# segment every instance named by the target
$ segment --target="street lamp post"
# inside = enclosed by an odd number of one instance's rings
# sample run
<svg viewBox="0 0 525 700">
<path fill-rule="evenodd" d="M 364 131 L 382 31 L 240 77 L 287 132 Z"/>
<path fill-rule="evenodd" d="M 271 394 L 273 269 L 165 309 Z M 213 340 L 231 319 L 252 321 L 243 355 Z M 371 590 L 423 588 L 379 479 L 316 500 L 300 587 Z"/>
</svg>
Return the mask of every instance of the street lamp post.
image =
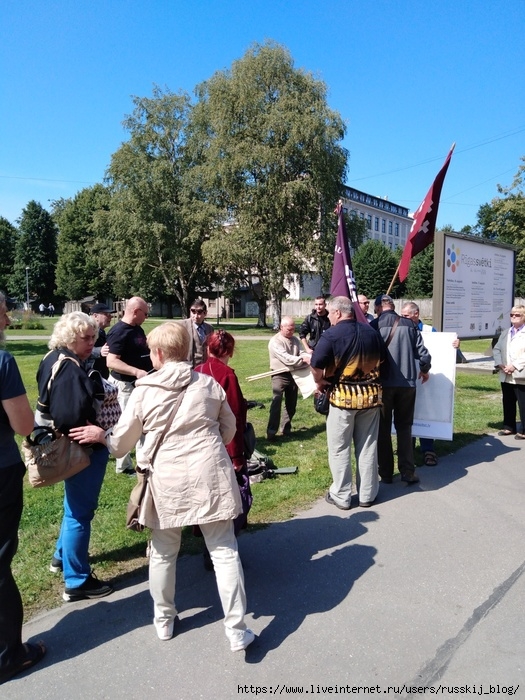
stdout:
<svg viewBox="0 0 525 700">
<path fill-rule="evenodd" d="M 29 283 L 28 276 L 29 268 L 27 265 L 25 269 L 26 273 L 26 310 L 28 311 L 30 310 L 29 301 Z"/>
</svg>

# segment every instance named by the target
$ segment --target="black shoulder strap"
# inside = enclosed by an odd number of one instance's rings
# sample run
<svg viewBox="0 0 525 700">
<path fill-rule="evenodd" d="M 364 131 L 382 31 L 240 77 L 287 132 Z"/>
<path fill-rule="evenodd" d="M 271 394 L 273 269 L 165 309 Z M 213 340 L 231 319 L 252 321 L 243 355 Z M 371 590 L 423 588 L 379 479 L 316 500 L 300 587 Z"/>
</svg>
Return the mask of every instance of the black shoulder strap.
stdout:
<svg viewBox="0 0 525 700">
<path fill-rule="evenodd" d="M 388 346 L 392 340 L 400 320 L 400 316 L 396 316 L 393 326 L 392 325 L 391 330 L 387 340 L 385 344 L 387 348 Z"/>
</svg>

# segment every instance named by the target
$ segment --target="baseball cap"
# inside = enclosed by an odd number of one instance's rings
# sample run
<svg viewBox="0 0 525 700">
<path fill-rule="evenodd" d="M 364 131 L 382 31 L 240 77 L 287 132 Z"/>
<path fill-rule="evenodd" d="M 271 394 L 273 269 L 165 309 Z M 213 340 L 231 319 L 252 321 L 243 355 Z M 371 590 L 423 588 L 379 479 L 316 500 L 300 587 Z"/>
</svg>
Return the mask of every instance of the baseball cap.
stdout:
<svg viewBox="0 0 525 700">
<path fill-rule="evenodd" d="M 380 294 L 382 295 L 377 296 L 374 302 L 374 306 L 379 307 L 377 306 L 382 306 L 383 303 L 394 303 L 394 302 L 391 296 L 384 294 Z"/>
<path fill-rule="evenodd" d="M 94 314 L 98 313 L 105 314 L 112 314 L 116 312 L 114 310 L 109 308 L 106 304 L 102 303 L 97 303 L 92 306 L 90 310 L 90 314 Z"/>
</svg>

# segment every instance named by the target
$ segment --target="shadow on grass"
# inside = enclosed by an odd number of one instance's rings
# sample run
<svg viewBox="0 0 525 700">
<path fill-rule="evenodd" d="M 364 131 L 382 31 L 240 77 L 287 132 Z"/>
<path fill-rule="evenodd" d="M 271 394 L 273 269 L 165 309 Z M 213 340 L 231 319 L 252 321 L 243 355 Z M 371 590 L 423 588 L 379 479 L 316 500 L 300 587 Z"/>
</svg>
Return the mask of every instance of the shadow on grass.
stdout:
<svg viewBox="0 0 525 700">
<path fill-rule="evenodd" d="M 5 347 L 10 353 L 16 357 L 37 357 L 42 358 L 49 350 L 47 342 L 46 340 L 38 341 L 14 341 L 10 340 Z"/>
</svg>

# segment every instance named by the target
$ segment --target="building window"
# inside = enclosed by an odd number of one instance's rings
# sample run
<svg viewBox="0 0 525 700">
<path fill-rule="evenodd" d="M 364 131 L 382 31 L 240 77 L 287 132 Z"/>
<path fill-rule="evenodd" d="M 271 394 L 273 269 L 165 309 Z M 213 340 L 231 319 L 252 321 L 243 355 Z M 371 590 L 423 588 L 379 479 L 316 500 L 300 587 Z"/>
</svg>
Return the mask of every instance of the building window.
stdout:
<svg viewBox="0 0 525 700">
<path fill-rule="evenodd" d="M 381 231 L 382 233 L 386 233 L 386 221 L 387 220 L 383 219 L 381 221 Z"/>
<path fill-rule="evenodd" d="M 379 231 L 379 217 L 376 216 L 374 220 L 374 229 L 375 231 Z"/>
<path fill-rule="evenodd" d="M 393 231 L 393 223 L 394 222 L 390 221 L 388 223 L 388 234 L 391 235 L 392 235 Z"/>
<path fill-rule="evenodd" d="M 372 217 L 369 213 L 369 215 L 367 215 L 367 226 L 368 230 L 371 230 L 372 228 Z"/>
<path fill-rule="evenodd" d="M 395 225 L 395 236 L 399 237 L 399 223 L 396 222 Z"/>
</svg>

